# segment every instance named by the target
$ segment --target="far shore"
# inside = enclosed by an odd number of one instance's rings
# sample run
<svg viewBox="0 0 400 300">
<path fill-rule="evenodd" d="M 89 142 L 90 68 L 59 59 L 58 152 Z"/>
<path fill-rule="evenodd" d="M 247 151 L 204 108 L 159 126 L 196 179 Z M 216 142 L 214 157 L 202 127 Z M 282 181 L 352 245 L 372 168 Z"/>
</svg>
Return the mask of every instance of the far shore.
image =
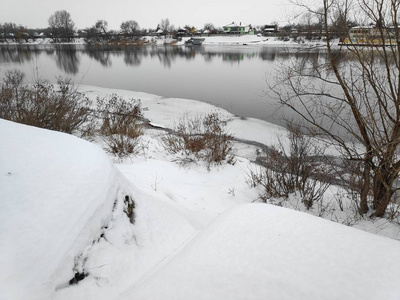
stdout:
<svg viewBox="0 0 400 300">
<path fill-rule="evenodd" d="M 311 41 L 300 38 L 295 39 L 291 38 L 283 38 L 270 36 L 248 35 L 234 35 L 224 36 L 219 35 L 215 36 L 201 36 L 205 39 L 202 45 L 232 45 L 255 46 L 257 45 L 264 46 L 272 45 L 270 46 L 311 47 L 321 47 L 325 46 L 325 41 L 316 39 Z M 120 46 L 131 45 L 170 45 L 183 46 L 190 37 L 184 37 L 177 39 L 167 36 L 145 36 L 138 40 L 124 40 L 100 41 L 88 43 L 82 38 L 76 38 L 71 42 L 66 42 L 56 43 L 50 38 L 46 38 L 30 39 L 19 42 L 10 39 L 0 42 L 0 45 L 71 45 L 116 45 Z M 339 41 L 336 41 L 332 44 L 337 45 Z"/>
</svg>

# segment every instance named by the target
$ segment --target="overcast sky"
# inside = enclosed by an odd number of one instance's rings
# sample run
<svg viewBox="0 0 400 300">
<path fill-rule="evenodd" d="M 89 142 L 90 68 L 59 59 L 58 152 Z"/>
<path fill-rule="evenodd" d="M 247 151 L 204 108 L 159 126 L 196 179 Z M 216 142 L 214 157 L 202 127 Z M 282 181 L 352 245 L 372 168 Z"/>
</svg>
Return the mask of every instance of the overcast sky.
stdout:
<svg viewBox="0 0 400 300">
<path fill-rule="evenodd" d="M 0 23 L 11 22 L 31 28 L 43 28 L 48 27 L 48 19 L 56 10 L 65 10 L 69 12 L 78 29 L 83 29 L 94 25 L 97 20 L 102 19 L 107 21 L 110 29 L 119 29 L 121 22 L 128 20 L 136 20 L 141 28 L 155 28 L 162 19 L 168 18 L 176 28 L 190 25 L 201 29 L 205 23 L 211 22 L 217 27 L 221 27 L 234 21 L 238 23 L 257 25 L 269 24 L 276 21 L 286 25 L 289 12 L 284 0 L 206 0 L 194 1 L 172 0 L 53 0 L 3 0 L 0 11 Z"/>
</svg>

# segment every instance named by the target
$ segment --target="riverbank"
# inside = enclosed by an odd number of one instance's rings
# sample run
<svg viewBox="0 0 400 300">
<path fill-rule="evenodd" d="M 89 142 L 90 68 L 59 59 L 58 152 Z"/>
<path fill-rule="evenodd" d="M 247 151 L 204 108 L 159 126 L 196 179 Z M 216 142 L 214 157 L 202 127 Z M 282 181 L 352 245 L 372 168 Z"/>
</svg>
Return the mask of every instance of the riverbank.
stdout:
<svg viewBox="0 0 400 300">
<path fill-rule="evenodd" d="M 326 43 L 321 40 L 309 41 L 302 38 L 295 40 L 292 38 L 269 37 L 253 35 L 219 35 L 217 36 L 202 36 L 204 39 L 203 45 L 245 45 L 278 46 L 299 47 L 303 46 L 310 47 L 310 46 L 323 47 Z M 91 44 L 106 45 L 175 45 L 180 46 L 185 45 L 185 42 L 191 38 L 189 37 L 184 37 L 179 40 L 173 39 L 172 37 L 158 36 L 145 36 L 137 41 L 129 41 L 129 40 L 91 43 Z M 84 38 L 77 38 L 68 43 L 54 43 L 52 39 L 48 38 L 39 38 L 34 40 L 22 41 L 18 43 L 13 40 L 9 40 L 2 43 L 0 45 L 35 45 L 58 44 L 67 44 L 86 45 L 87 43 Z M 337 45 L 339 41 L 336 41 L 332 44 Z"/>
<path fill-rule="evenodd" d="M 136 155 L 111 163 L 115 158 L 102 152 L 103 141 L 88 142 L 70 135 L 0 120 L 0 175 L 1 220 L 5 230 L 0 231 L 0 244 L 2 264 L 0 271 L 0 299 L 17 299 L 210 299 L 344 299 L 395 298 L 400 292 L 398 281 L 400 266 L 397 257 L 400 250 L 398 225 L 385 219 L 370 220 L 358 218 L 350 200 L 340 193 L 340 188 L 333 186 L 325 193 L 323 200 L 307 211 L 299 196 L 294 195 L 288 199 L 274 199 L 290 209 L 258 203 L 262 188 L 249 185 L 249 171 L 259 168 L 251 161 L 264 151 L 251 143 L 235 142 L 235 164 L 216 165 L 209 168 L 201 161 L 183 161 L 166 150 L 161 141 L 166 129 L 172 128 L 183 118 L 190 118 L 214 112 L 225 119 L 228 132 L 239 138 L 269 146 L 276 144 L 279 136 L 282 143 L 287 145 L 284 128 L 263 121 L 237 117 L 222 109 L 205 103 L 188 99 L 168 98 L 150 94 L 90 86 L 79 86 L 80 91 L 92 100 L 114 93 L 126 99 L 141 99 L 144 116 L 154 126 L 145 129 L 139 141 L 140 149 Z M 133 217 L 127 218 L 126 207 L 131 198 L 135 204 Z M 386 254 L 379 260 L 372 259 L 377 252 Z M 352 229 L 337 223 L 352 225 Z M 365 285 L 375 287 L 366 290 Z"/>
</svg>

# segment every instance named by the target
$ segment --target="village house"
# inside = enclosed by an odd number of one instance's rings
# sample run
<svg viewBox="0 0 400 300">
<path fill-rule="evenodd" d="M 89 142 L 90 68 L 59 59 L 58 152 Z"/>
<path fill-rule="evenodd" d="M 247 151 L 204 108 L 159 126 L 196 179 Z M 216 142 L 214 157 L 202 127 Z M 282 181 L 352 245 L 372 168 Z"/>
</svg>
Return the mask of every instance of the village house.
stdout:
<svg viewBox="0 0 400 300">
<path fill-rule="evenodd" d="M 232 22 L 232 23 L 225 26 L 223 26 L 223 29 L 226 34 L 248 34 L 253 35 L 254 33 L 254 31 L 251 25 L 245 25 L 240 22 L 239 25 L 234 22 Z"/>
<path fill-rule="evenodd" d="M 278 30 L 278 25 L 265 25 L 263 29 L 263 35 L 264 35 L 268 36 L 277 34 Z"/>
<path fill-rule="evenodd" d="M 187 36 L 189 34 L 188 30 L 183 28 L 179 28 L 176 33 L 175 35 L 178 36 Z"/>
</svg>

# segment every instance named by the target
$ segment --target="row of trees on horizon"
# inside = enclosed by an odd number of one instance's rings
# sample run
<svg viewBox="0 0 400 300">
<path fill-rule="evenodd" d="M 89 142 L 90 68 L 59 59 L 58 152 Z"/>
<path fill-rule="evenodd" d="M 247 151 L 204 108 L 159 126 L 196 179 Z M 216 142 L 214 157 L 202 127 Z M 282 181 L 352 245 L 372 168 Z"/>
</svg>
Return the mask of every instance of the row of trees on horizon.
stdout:
<svg viewBox="0 0 400 300">
<path fill-rule="evenodd" d="M 11 22 L 0 24 L 0 33 L 5 37 L 29 35 L 32 36 L 42 33 L 47 36 L 51 35 L 56 36 L 62 35 L 67 36 L 72 36 L 75 34 L 105 34 L 114 35 L 118 34 L 135 35 L 142 35 L 156 32 L 160 32 L 164 34 L 174 34 L 182 27 L 176 27 L 170 22 L 169 18 L 162 19 L 154 28 L 141 28 L 136 20 L 127 20 L 122 22 L 120 26 L 120 30 L 110 30 L 106 20 L 97 20 L 93 26 L 82 29 L 77 29 L 70 13 L 64 10 L 60 10 L 51 15 L 48 20 L 49 27 L 45 28 L 29 28 L 25 26 L 16 24 Z M 202 28 L 196 28 L 195 26 L 187 25 L 183 27 L 188 33 L 194 34 L 199 31 L 208 31 L 215 34 L 224 32 L 222 27 L 217 27 L 212 23 L 205 23 Z M 256 26 L 261 30 L 261 26 Z"/>
<path fill-rule="evenodd" d="M 127 20 L 122 22 L 119 31 L 109 29 L 107 20 L 97 20 L 93 26 L 83 29 L 77 29 L 70 13 L 64 10 L 60 10 L 51 15 L 48 20 L 49 27 L 45 28 L 37 28 L 33 29 L 22 25 L 18 25 L 12 22 L 0 24 L 0 33 L 2 38 L 16 38 L 21 39 L 25 38 L 42 36 L 51 37 L 56 40 L 63 38 L 69 39 L 75 36 L 88 37 L 103 35 L 126 35 L 130 36 L 139 35 L 144 35 L 158 32 L 160 34 L 176 34 L 181 28 L 191 35 L 199 34 L 205 32 L 208 34 L 224 34 L 224 28 L 215 26 L 213 23 L 205 23 L 202 28 L 197 28 L 188 24 L 182 27 L 177 27 L 172 24 L 168 18 L 162 19 L 158 25 L 154 28 L 141 28 L 136 20 Z M 287 36 L 294 28 L 299 32 L 308 32 L 307 38 L 320 37 L 323 30 L 323 20 L 316 18 L 314 14 L 303 14 L 296 23 L 293 23 L 282 26 L 275 34 L 283 36 Z M 337 16 L 337 18 L 331 22 L 332 31 L 337 38 L 347 34 L 348 28 L 359 25 L 359 22 L 343 19 L 342 16 Z M 278 22 L 271 22 L 273 23 L 253 26 L 249 25 L 255 34 L 264 33 L 265 26 L 278 26 Z"/>
</svg>

